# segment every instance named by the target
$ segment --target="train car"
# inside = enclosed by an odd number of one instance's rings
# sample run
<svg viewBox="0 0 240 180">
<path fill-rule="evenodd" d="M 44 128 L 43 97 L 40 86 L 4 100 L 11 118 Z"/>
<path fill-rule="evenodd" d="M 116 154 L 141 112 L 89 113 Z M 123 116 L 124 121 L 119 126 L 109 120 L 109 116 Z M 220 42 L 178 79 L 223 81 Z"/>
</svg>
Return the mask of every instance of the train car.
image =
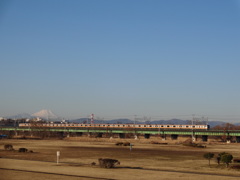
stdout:
<svg viewBox="0 0 240 180">
<path fill-rule="evenodd" d="M 209 125 L 179 125 L 153 124 L 84 124 L 66 123 L 61 124 L 55 123 L 41 123 L 37 124 L 25 123 L 21 123 L 20 122 L 19 127 L 40 127 L 59 128 L 63 127 L 66 128 L 102 128 L 106 129 L 107 128 L 112 129 L 110 128 L 117 129 L 160 129 L 180 129 L 178 130 L 185 129 L 190 129 L 203 130 L 207 130 L 210 128 Z"/>
</svg>

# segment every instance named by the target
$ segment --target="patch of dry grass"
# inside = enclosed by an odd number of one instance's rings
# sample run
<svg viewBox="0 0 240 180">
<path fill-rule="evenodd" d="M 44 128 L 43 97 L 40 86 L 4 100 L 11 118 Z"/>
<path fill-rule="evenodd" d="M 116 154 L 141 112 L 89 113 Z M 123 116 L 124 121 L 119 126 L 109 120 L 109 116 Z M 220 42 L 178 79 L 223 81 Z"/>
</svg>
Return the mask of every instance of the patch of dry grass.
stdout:
<svg viewBox="0 0 240 180">
<path fill-rule="evenodd" d="M 26 140 L 6 139 L 0 141 L 0 157 L 27 160 L 47 161 L 54 162 L 56 161 L 56 152 L 61 151 L 60 162 L 65 162 L 64 166 L 68 166 L 70 168 L 88 168 L 88 171 L 106 171 L 104 170 L 99 170 L 98 166 L 92 167 L 91 168 L 90 163 L 95 162 L 97 163 L 98 158 L 108 158 L 117 159 L 122 163 L 119 167 L 114 169 L 114 171 L 129 172 L 132 168 L 132 177 L 134 177 L 134 173 L 140 173 L 144 178 L 144 172 L 148 174 L 150 170 L 162 170 L 173 171 L 177 173 L 186 172 L 223 174 L 228 175 L 236 175 L 240 176 L 240 170 L 228 169 L 223 165 L 218 166 L 214 160 L 211 161 L 211 167 L 208 166 L 208 161 L 202 157 L 205 152 L 211 152 L 215 153 L 215 156 L 220 152 L 224 151 L 233 154 L 234 158 L 240 156 L 240 144 L 207 144 L 207 148 L 197 148 L 185 146 L 175 141 L 167 141 L 168 144 L 151 144 L 151 140 L 162 142 L 158 139 L 142 139 L 138 140 L 130 139 L 121 139 L 122 142 L 130 142 L 134 145 L 131 152 L 129 146 L 116 146 L 115 143 L 120 141 L 119 139 L 99 138 L 91 138 L 83 137 L 81 138 L 70 138 L 63 140 Z M 33 150 L 34 153 L 19 153 L 16 151 L 5 151 L 3 148 L 5 143 L 12 144 L 15 149 L 22 147 Z M 118 179 L 122 179 L 124 176 L 118 173 L 118 175 L 114 175 Z M 186 177 L 184 174 L 179 176 L 179 179 Z"/>
</svg>

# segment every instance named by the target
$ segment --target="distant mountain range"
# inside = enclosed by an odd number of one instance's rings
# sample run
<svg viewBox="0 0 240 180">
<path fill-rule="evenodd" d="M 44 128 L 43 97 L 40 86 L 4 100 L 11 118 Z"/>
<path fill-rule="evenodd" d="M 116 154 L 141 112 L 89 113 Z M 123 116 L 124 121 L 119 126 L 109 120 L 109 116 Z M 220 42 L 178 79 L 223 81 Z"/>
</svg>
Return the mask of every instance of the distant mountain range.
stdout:
<svg viewBox="0 0 240 180">
<path fill-rule="evenodd" d="M 173 119 L 169 120 L 160 120 L 144 122 L 140 121 L 136 121 L 128 119 L 114 119 L 112 120 L 94 120 L 94 123 L 99 124 L 97 123 L 115 124 L 113 123 L 126 124 L 130 123 L 129 124 L 133 123 L 140 124 L 176 124 L 181 125 L 188 124 L 192 124 L 192 121 L 190 120 Z M 210 121 L 206 122 L 207 121 L 201 123 L 203 124 L 207 124 L 211 126 L 209 127 L 213 127 L 218 125 L 222 125 L 226 124 L 226 122 L 220 121 Z M 69 120 L 69 122 L 74 123 L 90 123 L 90 119 L 88 118 L 80 118 L 82 119 L 73 120 Z M 236 124 L 234 125 L 239 125 L 240 123 Z"/>
<path fill-rule="evenodd" d="M 43 109 L 45 110 L 42 110 L 38 112 L 32 114 L 24 113 L 16 115 L 6 117 L 6 118 L 15 119 L 22 119 L 27 118 L 25 119 L 40 118 L 45 120 L 54 121 L 58 121 L 62 119 L 56 115 L 50 110 Z"/>
<path fill-rule="evenodd" d="M 168 120 L 164 120 L 146 121 L 147 122 L 140 121 L 136 121 L 128 119 L 114 119 L 112 120 L 94 120 L 94 123 L 99 124 L 97 123 L 115 124 L 113 123 L 126 124 L 130 123 L 129 124 L 133 123 L 140 124 L 179 124 L 177 125 L 183 124 L 181 125 L 188 124 L 192 124 L 192 121 L 190 120 L 172 119 Z M 25 113 L 12 116 L 5 117 L 5 118 L 16 119 L 21 119 L 25 118 L 30 119 L 38 117 L 39 118 L 50 121 L 60 121 L 63 119 L 56 115 L 50 110 L 41 110 L 41 111 L 31 114 L 32 115 Z M 210 127 L 213 127 L 218 125 L 222 125 L 226 124 L 226 122 L 220 121 L 210 121 L 206 122 L 203 122 L 201 123 L 210 125 Z M 90 123 L 91 120 L 88 118 L 79 118 L 81 119 L 69 120 L 68 121 L 68 122 L 73 123 Z M 240 123 L 232 123 L 235 125 L 240 125 Z"/>
</svg>

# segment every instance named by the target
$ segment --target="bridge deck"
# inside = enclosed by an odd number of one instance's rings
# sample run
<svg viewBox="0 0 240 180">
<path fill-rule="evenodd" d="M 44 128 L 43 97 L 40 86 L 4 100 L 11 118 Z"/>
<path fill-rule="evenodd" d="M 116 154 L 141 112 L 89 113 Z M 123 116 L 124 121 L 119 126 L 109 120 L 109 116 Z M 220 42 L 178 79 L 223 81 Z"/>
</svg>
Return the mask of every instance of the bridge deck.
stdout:
<svg viewBox="0 0 240 180">
<path fill-rule="evenodd" d="M 189 130 L 181 130 L 161 129 L 151 129 L 153 130 L 145 129 L 109 129 L 91 128 L 85 129 L 87 128 L 49 128 L 43 127 L 45 128 L 40 127 L 28 128 L 22 128 L 16 127 L 18 128 L 12 127 L 0 127 L 0 131 L 41 131 L 60 132 L 73 132 L 92 133 L 128 133 L 145 134 L 149 134 L 158 135 L 156 134 L 162 135 L 166 134 L 167 135 L 193 135 L 191 134 L 198 135 L 217 136 L 225 136 L 223 135 L 230 136 L 240 136 L 240 130 L 227 130 L 229 131 L 221 130 L 193 130 L 195 131 Z"/>
</svg>

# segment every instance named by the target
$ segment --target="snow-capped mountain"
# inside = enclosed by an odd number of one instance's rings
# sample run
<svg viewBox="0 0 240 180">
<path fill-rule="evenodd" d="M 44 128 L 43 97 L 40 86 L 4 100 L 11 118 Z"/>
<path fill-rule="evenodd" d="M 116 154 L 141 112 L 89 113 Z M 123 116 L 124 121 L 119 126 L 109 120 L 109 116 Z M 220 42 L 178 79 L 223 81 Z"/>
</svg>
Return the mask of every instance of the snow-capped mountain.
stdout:
<svg viewBox="0 0 240 180">
<path fill-rule="evenodd" d="M 31 115 L 31 116 L 36 117 L 37 117 L 48 120 L 53 120 L 58 119 L 60 118 L 56 115 L 50 110 L 44 110 L 46 109 L 42 110 Z"/>
</svg>

